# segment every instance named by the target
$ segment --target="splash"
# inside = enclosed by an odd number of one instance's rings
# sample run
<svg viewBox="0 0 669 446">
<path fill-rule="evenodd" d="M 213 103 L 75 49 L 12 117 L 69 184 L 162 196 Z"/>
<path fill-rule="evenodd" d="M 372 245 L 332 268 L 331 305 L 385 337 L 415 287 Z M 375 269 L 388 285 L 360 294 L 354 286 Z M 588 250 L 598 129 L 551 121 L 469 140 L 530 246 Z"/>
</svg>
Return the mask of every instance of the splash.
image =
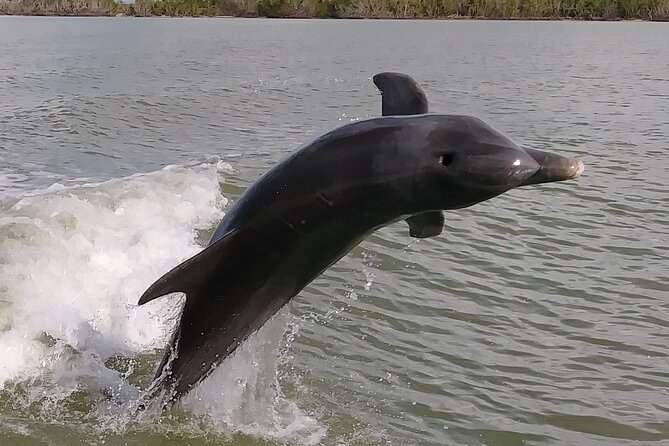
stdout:
<svg viewBox="0 0 669 446">
<path fill-rule="evenodd" d="M 0 410 L 62 423 L 86 422 L 117 434 L 140 420 L 133 418 L 131 408 L 138 401 L 151 376 L 180 311 L 180 296 L 165 297 L 138 308 L 137 298 L 158 276 L 202 249 L 197 243 L 198 232 L 211 229 L 220 219 L 228 201 L 220 192 L 221 175 L 231 170 L 229 165 L 218 160 L 203 163 L 168 167 L 160 171 L 100 183 L 66 187 L 59 184 L 0 203 L 0 325 Z M 278 439 L 299 438 L 300 443 L 315 443 L 325 432 L 293 403 L 283 398 L 278 384 L 277 360 L 287 323 L 285 314 L 278 316 L 252 339 L 183 402 L 180 409 L 201 422 L 204 417 L 211 428 L 237 431 Z M 144 420 L 155 424 L 155 419 Z"/>
</svg>

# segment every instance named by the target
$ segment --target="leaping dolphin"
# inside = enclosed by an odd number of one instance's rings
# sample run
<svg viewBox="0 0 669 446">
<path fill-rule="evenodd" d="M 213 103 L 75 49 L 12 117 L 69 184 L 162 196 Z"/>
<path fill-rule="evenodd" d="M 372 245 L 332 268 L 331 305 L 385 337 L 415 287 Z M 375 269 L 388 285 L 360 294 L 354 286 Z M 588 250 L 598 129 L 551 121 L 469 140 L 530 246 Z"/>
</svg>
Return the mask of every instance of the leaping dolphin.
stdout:
<svg viewBox="0 0 669 446">
<path fill-rule="evenodd" d="M 169 407 L 211 373 L 214 368 L 316 277 L 377 229 L 406 218 L 415 237 L 440 234 L 443 224 L 442 211 L 464 208 L 490 199 L 516 187 L 579 177 L 584 168 L 583 162 L 535 150 L 526 151 L 482 120 L 471 116 L 427 114 L 427 102 L 421 89 L 410 77 L 396 73 L 382 73 L 373 78 L 383 95 L 383 112 L 386 116 L 346 124 L 321 136 L 295 151 L 267 172 L 244 193 L 223 218 L 205 249 L 168 272 L 147 289 L 138 302 L 142 305 L 168 293 L 181 292 L 187 295 L 179 323 L 148 394 L 159 397 L 163 407 Z"/>
</svg>

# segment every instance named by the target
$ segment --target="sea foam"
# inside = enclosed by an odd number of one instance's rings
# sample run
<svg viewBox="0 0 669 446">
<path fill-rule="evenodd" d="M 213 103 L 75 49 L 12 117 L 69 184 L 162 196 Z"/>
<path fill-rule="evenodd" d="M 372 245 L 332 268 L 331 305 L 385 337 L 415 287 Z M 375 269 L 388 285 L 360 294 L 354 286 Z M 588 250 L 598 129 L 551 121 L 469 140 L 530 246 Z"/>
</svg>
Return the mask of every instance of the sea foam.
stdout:
<svg viewBox="0 0 669 446">
<path fill-rule="evenodd" d="M 85 415 L 97 428 L 118 431 L 136 420 L 128 409 L 141 398 L 141 387 L 127 380 L 134 368 L 121 372 L 110 365 L 110 358 L 158 357 L 175 325 L 183 298 L 174 294 L 138 308 L 137 299 L 152 282 L 175 265 L 202 249 L 197 242 L 198 231 L 212 229 L 223 215 L 227 201 L 218 184 L 231 167 L 218 159 L 184 166 L 170 166 L 156 172 L 93 184 L 70 186 L 54 185 L 47 189 L 23 194 L 18 198 L 0 198 L 0 401 L 11 400 L 15 409 L 34 415 L 36 405 L 42 417 L 51 421 L 68 418 L 68 403 L 79 395 L 113 395 L 113 401 L 90 397 L 91 408 Z M 280 393 L 276 363 L 289 316 L 282 312 L 181 403 L 180 409 L 195 415 L 205 415 L 212 428 L 245 432 L 254 435 L 313 443 L 324 435 L 324 429 Z M 147 371 L 143 381 L 150 379 L 151 370 Z"/>
</svg>

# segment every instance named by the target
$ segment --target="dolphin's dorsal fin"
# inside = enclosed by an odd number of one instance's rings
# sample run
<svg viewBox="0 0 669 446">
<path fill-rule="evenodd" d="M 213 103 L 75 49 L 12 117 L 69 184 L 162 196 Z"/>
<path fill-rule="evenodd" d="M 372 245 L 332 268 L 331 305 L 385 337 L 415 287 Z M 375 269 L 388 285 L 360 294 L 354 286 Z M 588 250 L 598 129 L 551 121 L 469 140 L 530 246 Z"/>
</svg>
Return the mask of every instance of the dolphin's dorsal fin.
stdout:
<svg viewBox="0 0 669 446">
<path fill-rule="evenodd" d="M 391 72 L 385 72 L 374 75 L 373 81 L 382 95 L 382 116 L 408 115 L 423 114 L 428 113 L 428 102 L 425 93 L 417 83 L 409 76 L 401 73 Z"/>
<path fill-rule="evenodd" d="M 212 244 L 208 246 L 202 251 L 177 266 L 162 276 L 147 289 L 140 298 L 138 304 L 142 305 L 164 295 L 176 292 L 182 292 L 188 295 L 204 284 L 209 277 L 211 272 L 220 267 L 220 263 L 229 249 L 229 245 L 234 241 L 237 231 L 231 231 Z"/>
</svg>

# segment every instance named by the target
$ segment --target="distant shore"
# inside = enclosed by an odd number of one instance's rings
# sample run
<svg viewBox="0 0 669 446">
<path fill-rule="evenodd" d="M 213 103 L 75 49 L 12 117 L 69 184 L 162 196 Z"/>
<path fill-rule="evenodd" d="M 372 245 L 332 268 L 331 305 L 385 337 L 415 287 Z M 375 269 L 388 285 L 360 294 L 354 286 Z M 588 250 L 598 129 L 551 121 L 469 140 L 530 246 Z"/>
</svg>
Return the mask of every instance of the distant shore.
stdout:
<svg viewBox="0 0 669 446">
<path fill-rule="evenodd" d="M 114 0 L 20 0 L 0 1 L 0 15 L 110 17 L 118 16 L 143 17 L 260 17 L 283 18 L 408 19 L 491 20 L 577 20 L 600 21 L 637 20 L 652 21 L 669 21 L 669 0 L 442 0 L 155 0 L 137 0 L 134 4 L 120 3 Z"/>
<path fill-rule="evenodd" d="M 24 13 L 0 11 L 0 17 L 67 17 L 92 18 L 96 17 L 109 18 L 176 18 L 205 19 L 209 18 L 224 19 L 250 19 L 259 18 L 305 20 L 392 20 L 407 21 L 411 20 L 476 21 L 538 21 L 555 22 L 564 21 L 587 22 L 669 22 L 669 17 L 637 18 L 628 18 L 616 17 L 612 18 L 598 17 L 530 17 L 461 16 L 443 16 L 429 17 L 425 16 L 407 17 L 379 16 L 372 17 L 350 16 L 325 17 L 296 15 L 274 16 L 250 15 L 252 14 L 237 15 L 155 15 L 151 14 L 145 15 L 118 13 L 112 14 L 83 12 L 65 13 Z"/>
</svg>

